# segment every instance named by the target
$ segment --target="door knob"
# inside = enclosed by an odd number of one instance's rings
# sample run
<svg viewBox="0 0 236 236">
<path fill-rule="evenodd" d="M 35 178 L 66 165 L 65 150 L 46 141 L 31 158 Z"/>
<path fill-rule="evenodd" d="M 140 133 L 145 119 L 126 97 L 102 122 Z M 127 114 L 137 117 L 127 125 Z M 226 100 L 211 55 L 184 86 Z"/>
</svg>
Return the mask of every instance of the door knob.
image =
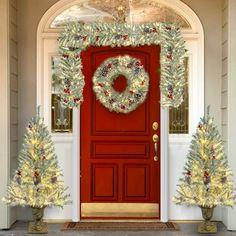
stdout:
<svg viewBox="0 0 236 236">
<path fill-rule="evenodd" d="M 155 143 L 159 141 L 159 136 L 156 134 L 154 134 L 153 137 L 153 142 Z"/>
</svg>

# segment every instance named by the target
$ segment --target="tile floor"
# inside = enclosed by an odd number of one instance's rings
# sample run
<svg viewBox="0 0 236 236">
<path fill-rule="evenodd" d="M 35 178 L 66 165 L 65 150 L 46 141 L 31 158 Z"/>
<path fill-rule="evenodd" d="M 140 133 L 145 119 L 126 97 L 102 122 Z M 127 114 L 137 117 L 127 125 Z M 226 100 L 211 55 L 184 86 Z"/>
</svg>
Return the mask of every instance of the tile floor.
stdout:
<svg viewBox="0 0 236 236">
<path fill-rule="evenodd" d="M 74 235 L 83 236 L 188 236 L 186 235 L 191 236 L 202 235 L 197 233 L 197 224 L 179 224 L 180 230 L 181 231 L 80 231 L 82 232 L 76 231 L 61 231 L 62 225 L 63 224 L 48 224 L 48 236 L 76 236 Z M 26 222 L 18 222 L 14 224 L 10 230 L 0 230 L 0 236 L 25 236 L 30 235 L 32 236 L 32 234 L 27 234 L 27 229 L 28 223 Z M 218 233 L 216 234 L 201 234 L 204 236 L 210 235 L 225 236 L 236 236 L 236 231 L 227 231 L 223 224 L 219 223 L 218 224 Z"/>
</svg>

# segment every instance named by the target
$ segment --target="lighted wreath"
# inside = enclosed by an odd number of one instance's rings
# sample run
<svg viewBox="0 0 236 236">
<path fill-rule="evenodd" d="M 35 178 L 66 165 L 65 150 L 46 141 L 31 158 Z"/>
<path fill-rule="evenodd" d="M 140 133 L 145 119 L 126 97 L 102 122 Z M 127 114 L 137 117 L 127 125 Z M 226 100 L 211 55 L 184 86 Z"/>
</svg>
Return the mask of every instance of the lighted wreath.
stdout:
<svg viewBox="0 0 236 236">
<path fill-rule="evenodd" d="M 149 77 L 142 65 L 141 61 L 127 55 L 123 56 L 113 57 L 106 60 L 98 67 L 94 74 L 93 79 L 93 89 L 96 94 L 97 99 L 107 108 L 111 111 L 114 111 L 120 113 L 128 113 L 134 110 L 141 104 L 145 101 L 146 96 L 148 92 L 149 81 Z M 127 85 L 124 91 L 120 92 L 116 91 L 113 87 L 113 84 L 119 75 L 123 75 L 127 80 Z"/>
<path fill-rule="evenodd" d="M 154 23 L 135 25 L 116 23 L 90 23 L 74 22 L 68 24 L 65 29 L 61 34 L 59 38 L 59 51 L 61 58 L 59 65 L 59 75 L 61 83 L 60 84 L 59 92 L 62 104 L 65 107 L 78 107 L 83 100 L 83 90 L 85 83 L 82 71 L 82 64 L 80 56 L 81 52 L 89 46 L 110 46 L 114 47 L 127 46 L 156 45 L 160 45 L 161 49 L 160 60 L 161 69 L 160 74 L 161 105 L 165 107 L 177 107 L 183 102 L 183 97 L 184 87 L 186 83 L 184 77 L 185 68 L 183 60 L 185 55 L 185 48 L 183 39 L 179 28 L 172 24 L 164 23 Z"/>
</svg>

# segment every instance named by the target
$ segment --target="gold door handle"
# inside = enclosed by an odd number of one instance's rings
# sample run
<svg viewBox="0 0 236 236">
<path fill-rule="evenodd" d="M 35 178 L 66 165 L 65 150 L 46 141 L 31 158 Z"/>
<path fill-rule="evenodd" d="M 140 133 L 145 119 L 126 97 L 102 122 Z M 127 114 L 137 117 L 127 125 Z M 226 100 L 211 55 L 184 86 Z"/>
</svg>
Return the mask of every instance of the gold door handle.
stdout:
<svg viewBox="0 0 236 236">
<path fill-rule="evenodd" d="M 157 134 L 154 134 L 153 137 L 153 142 L 156 143 L 159 141 L 159 138 Z"/>
<path fill-rule="evenodd" d="M 159 138 L 157 134 L 155 134 L 153 135 L 154 149 L 154 161 L 158 161 L 158 153 L 156 152 L 158 152 L 157 148 L 158 148 L 157 142 L 159 141 Z"/>
<path fill-rule="evenodd" d="M 154 161 L 158 161 L 157 150 L 157 143 L 154 143 L 154 153 L 155 151 L 154 157 Z"/>
</svg>

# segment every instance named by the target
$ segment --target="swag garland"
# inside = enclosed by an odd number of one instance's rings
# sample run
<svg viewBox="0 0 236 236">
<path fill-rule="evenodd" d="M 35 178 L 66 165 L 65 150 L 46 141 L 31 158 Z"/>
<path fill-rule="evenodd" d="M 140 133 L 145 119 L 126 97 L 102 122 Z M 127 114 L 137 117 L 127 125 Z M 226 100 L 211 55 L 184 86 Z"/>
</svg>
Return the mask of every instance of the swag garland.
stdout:
<svg viewBox="0 0 236 236">
<path fill-rule="evenodd" d="M 185 51 L 184 41 L 181 35 L 179 28 L 172 24 L 162 23 L 153 23 L 137 25 L 131 25 L 126 23 L 122 24 L 116 23 L 94 23 L 72 22 L 67 25 L 59 38 L 59 51 L 61 58 L 59 65 L 60 89 L 61 102 L 64 107 L 78 107 L 83 100 L 84 76 L 82 72 L 82 64 L 80 56 L 81 51 L 85 50 L 89 45 L 98 46 L 110 46 L 114 47 L 127 46 L 156 45 L 161 45 L 161 51 L 160 60 L 161 68 L 160 72 L 161 74 L 160 86 L 161 94 L 161 105 L 165 107 L 177 107 L 183 102 L 183 93 L 185 84 L 184 75 L 185 70 L 183 62 Z"/>
<path fill-rule="evenodd" d="M 125 55 L 127 56 L 121 56 L 109 58 L 102 63 L 98 68 L 95 73 L 93 77 L 93 89 L 96 94 L 97 99 L 107 108 L 112 111 L 123 113 L 128 113 L 134 110 L 141 104 L 144 102 L 148 91 L 149 81 L 149 77 L 143 67 L 141 61 L 135 58 Z M 119 75 L 124 75 L 127 80 L 127 85 L 125 90 L 120 93 L 115 90 L 112 86 L 114 82 Z"/>
</svg>

